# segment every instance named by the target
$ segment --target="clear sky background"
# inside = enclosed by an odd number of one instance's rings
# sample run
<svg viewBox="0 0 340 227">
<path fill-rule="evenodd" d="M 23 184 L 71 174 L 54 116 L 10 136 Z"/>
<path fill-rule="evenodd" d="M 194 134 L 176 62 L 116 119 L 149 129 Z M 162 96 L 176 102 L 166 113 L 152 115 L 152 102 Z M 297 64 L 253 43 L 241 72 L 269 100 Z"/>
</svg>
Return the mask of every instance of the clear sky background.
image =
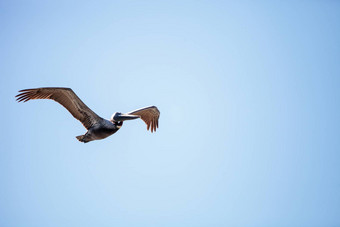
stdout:
<svg viewBox="0 0 340 227">
<path fill-rule="evenodd" d="M 19 1 L 1 0 L 0 5 L 0 115 L 2 120 L 0 134 L 0 226 L 32 226 L 37 227 L 56 226 L 170 226 L 340 226 L 340 188 L 340 5 L 338 1 L 67 1 Z M 71 87 L 86 104 L 101 116 L 108 119 L 115 111 L 124 112 L 155 104 L 161 112 L 159 131 L 151 134 L 141 120 L 126 122 L 118 132 L 107 139 L 83 144 L 74 137 L 86 133 L 85 128 L 60 105 L 52 101 L 44 100 L 16 103 L 14 97 L 20 89 L 41 87 L 56 86 Z"/>
</svg>

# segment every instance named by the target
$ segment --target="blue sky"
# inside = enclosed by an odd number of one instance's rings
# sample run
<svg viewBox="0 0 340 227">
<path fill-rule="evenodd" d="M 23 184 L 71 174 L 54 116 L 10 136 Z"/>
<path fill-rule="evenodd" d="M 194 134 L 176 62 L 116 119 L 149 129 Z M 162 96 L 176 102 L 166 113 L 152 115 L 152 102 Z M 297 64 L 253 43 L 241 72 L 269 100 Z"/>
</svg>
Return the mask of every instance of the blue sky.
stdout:
<svg viewBox="0 0 340 227">
<path fill-rule="evenodd" d="M 339 84 L 340 66 L 340 3 L 335 1 L 136 1 L 0 1 L 0 84 L 2 128 L 0 132 L 0 217 L 0 226 L 238 226 L 339 226 L 340 196 Z M 86 132 L 85 128 L 57 103 L 45 100 L 16 104 L 14 97 L 20 89 L 41 87 L 56 86 L 71 87 L 86 104 L 102 117 L 109 118 L 115 111 L 124 112 L 155 104 L 161 111 L 159 131 L 151 134 L 141 120 L 127 122 L 116 134 L 104 140 L 81 144 L 74 137 Z"/>
</svg>

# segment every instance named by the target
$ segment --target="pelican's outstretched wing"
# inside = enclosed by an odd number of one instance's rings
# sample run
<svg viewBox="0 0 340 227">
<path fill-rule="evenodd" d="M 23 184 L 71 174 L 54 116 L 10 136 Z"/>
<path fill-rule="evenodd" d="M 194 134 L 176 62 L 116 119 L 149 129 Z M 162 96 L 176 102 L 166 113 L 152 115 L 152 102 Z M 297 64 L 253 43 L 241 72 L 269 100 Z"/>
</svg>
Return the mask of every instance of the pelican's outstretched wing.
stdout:
<svg viewBox="0 0 340 227">
<path fill-rule="evenodd" d="M 140 116 L 140 117 L 147 125 L 147 129 L 148 131 L 150 127 L 151 128 L 151 132 L 156 131 L 156 128 L 158 128 L 158 121 L 160 114 L 160 113 L 156 106 L 149 106 L 151 107 L 147 107 L 132 111 L 126 114 L 136 115 Z"/>
<path fill-rule="evenodd" d="M 68 88 L 52 87 L 46 87 L 44 88 L 26 89 L 18 91 L 21 92 L 16 96 L 18 102 L 24 101 L 25 102 L 32 99 L 49 99 L 53 100 L 57 102 L 63 106 L 77 119 L 83 124 L 86 129 L 88 129 L 96 123 L 102 119 L 81 101 L 81 99 L 74 93 L 72 89 Z"/>
</svg>

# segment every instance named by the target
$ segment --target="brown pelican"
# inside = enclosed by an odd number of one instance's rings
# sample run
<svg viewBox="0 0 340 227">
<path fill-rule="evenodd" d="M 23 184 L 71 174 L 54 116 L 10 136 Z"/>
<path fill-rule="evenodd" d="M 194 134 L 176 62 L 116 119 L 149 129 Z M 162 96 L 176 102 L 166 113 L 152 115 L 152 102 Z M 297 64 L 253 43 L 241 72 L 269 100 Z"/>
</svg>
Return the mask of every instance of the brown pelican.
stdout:
<svg viewBox="0 0 340 227">
<path fill-rule="evenodd" d="M 147 107 L 139 109 L 123 114 L 119 112 L 114 113 L 111 118 L 110 121 L 102 118 L 99 116 L 83 103 L 81 99 L 70 88 L 54 87 L 44 87 L 42 88 L 28 89 L 20 90 L 18 95 L 16 95 L 18 102 L 24 101 L 25 102 L 32 99 L 51 99 L 57 102 L 66 108 L 73 116 L 75 118 L 81 122 L 88 131 L 84 134 L 76 137 L 80 142 L 86 143 L 90 141 L 103 139 L 117 132 L 123 126 L 123 121 L 140 118 L 147 124 L 147 131 L 151 128 L 151 132 L 155 131 L 158 126 L 158 121 L 160 114 L 159 110 L 154 106 Z"/>
</svg>

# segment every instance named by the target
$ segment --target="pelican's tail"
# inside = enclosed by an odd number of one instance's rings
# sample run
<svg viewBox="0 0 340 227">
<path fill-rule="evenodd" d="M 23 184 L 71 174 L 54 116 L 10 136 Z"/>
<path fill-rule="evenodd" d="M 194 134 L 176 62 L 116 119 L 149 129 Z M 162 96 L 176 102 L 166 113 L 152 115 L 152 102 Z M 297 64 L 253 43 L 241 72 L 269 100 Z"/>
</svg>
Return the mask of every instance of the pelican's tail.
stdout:
<svg viewBox="0 0 340 227">
<path fill-rule="evenodd" d="M 87 139 L 86 141 L 84 137 L 86 136 L 84 135 L 79 135 L 81 136 L 76 136 L 76 137 L 80 142 L 84 142 L 85 143 L 89 142 Z"/>
</svg>

